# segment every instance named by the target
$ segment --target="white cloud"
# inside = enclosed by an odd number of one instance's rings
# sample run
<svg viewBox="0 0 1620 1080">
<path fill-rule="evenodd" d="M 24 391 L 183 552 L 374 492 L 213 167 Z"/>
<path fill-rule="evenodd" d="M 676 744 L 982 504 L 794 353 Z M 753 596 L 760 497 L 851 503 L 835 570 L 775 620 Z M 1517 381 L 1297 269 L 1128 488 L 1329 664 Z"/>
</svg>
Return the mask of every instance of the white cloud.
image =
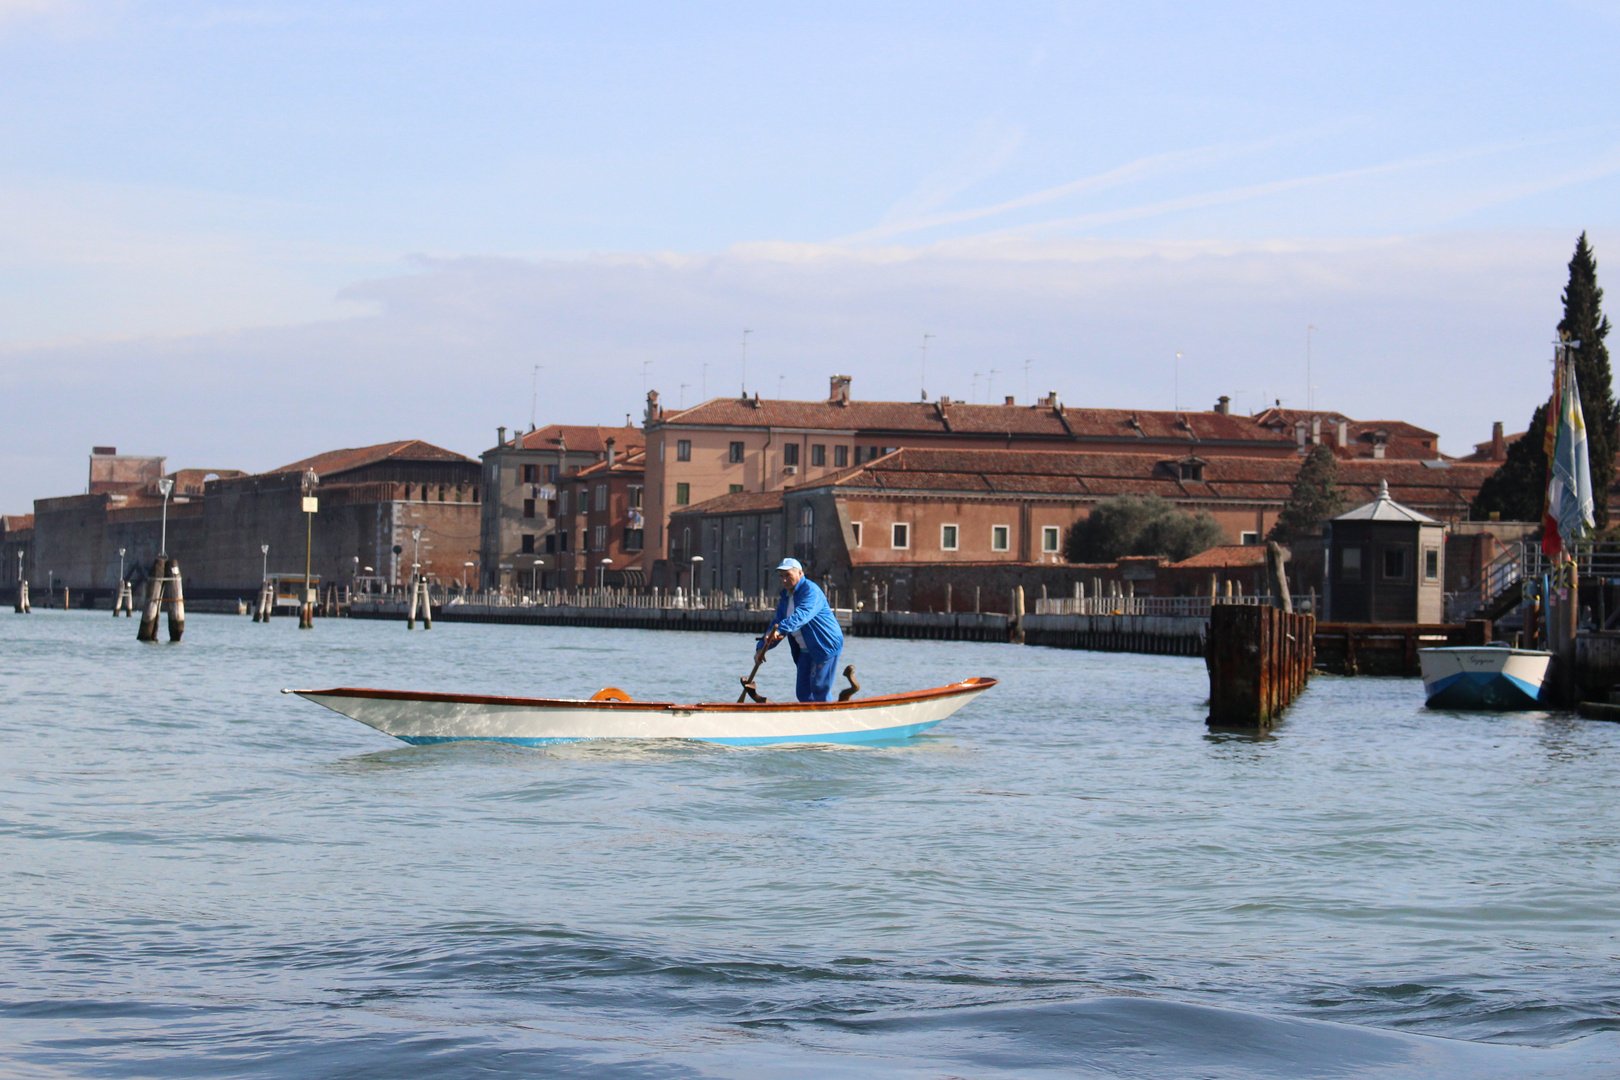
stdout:
<svg viewBox="0 0 1620 1080">
<path fill-rule="evenodd" d="M 997 392 L 1024 395 L 1022 361 L 1033 358 L 1030 391 L 1056 390 L 1072 405 L 1169 407 L 1173 353 L 1182 349 L 1182 402 L 1206 409 L 1220 393 L 1251 410 L 1278 396 L 1295 405 L 1305 401 L 1304 327 L 1315 324 L 1316 404 L 1365 418 L 1402 418 L 1439 431 L 1451 452 L 1487 436 L 1493 419 L 1520 427 L 1538 397 L 1573 235 L 1528 231 L 1329 241 L 1203 242 L 1041 240 L 1015 235 L 910 248 L 757 243 L 713 254 L 626 255 L 583 259 L 423 258 L 415 272 L 359 282 L 340 295 L 373 313 L 353 318 L 207 334 L 11 349 L 0 353 L 0 379 L 30 406 L 0 432 L 0 457 L 17 463 L 0 476 L 0 510 L 20 512 L 36 497 L 81 490 L 87 449 L 96 443 L 169 456 L 175 464 L 263 469 L 328 448 L 416 436 L 474 455 L 493 441 L 494 427 L 528 422 L 530 366 L 544 364 L 539 420 L 610 422 L 641 412 L 643 360 L 666 402 L 697 401 L 706 363 L 710 395 L 738 388 L 740 329 L 750 325 L 750 384 L 767 395 L 820 396 L 832 370 L 854 374 L 857 394 L 875 398 L 915 397 L 920 334 L 931 332 L 929 390 L 965 398 L 998 368 Z M 1620 238 L 1593 234 L 1600 259 Z"/>
</svg>

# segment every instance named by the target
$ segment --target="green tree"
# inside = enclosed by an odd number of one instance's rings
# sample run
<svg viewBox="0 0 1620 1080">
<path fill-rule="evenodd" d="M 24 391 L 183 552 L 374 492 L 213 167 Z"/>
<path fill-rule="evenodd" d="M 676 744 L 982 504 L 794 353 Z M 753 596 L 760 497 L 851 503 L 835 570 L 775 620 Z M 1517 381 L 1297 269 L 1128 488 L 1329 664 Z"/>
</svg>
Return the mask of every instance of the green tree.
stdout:
<svg viewBox="0 0 1620 1080">
<path fill-rule="evenodd" d="M 1544 402 L 1536 407 L 1528 429 L 1524 435 L 1508 447 L 1504 462 L 1482 485 L 1471 507 L 1471 517 L 1477 520 L 1488 519 L 1492 512 L 1497 512 L 1502 520 L 1541 522 L 1547 481 L 1547 461 L 1544 449 L 1544 438 L 1548 404 Z"/>
<path fill-rule="evenodd" d="M 1620 412 L 1614 400 L 1610 367 L 1605 340 L 1611 327 L 1608 318 L 1601 312 L 1602 290 L 1598 285 L 1595 258 L 1583 231 L 1569 265 L 1569 281 L 1563 294 L 1564 316 L 1557 326 L 1562 338 L 1581 343 L 1571 351 L 1580 391 L 1582 413 L 1586 423 L 1597 527 L 1604 528 L 1608 523 L 1608 489 L 1615 475 L 1614 459 L 1620 427 Z"/>
<path fill-rule="evenodd" d="M 1620 410 L 1614 399 L 1606 338 L 1611 325 L 1601 310 L 1602 290 L 1598 285 L 1595 258 L 1584 231 L 1579 238 L 1569 266 L 1569 279 L 1562 296 L 1564 315 L 1557 327 L 1561 337 L 1581 344 L 1571 350 L 1580 389 L 1582 413 L 1586 423 L 1596 522 L 1600 529 L 1608 524 L 1608 489 L 1615 476 L 1614 457 L 1620 438 Z M 1548 405 L 1538 404 L 1525 435 L 1511 446 L 1501 467 L 1483 484 L 1471 507 L 1473 517 L 1484 518 L 1496 511 L 1503 520 L 1541 521 L 1548 478 L 1544 442 Z"/>
<path fill-rule="evenodd" d="M 1225 539 L 1223 531 L 1209 512 L 1185 513 L 1158 496 L 1119 496 L 1099 502 L 1088 517 L 1073 522 L 1066 535 L 1064 553 L 1069 562 L 1111 562 L 1128 555 L 1158 555 L 1179 561 L 1219 544 Z"/>
<path fill-rule="evenodd" d="M 1336 487 L 1337 457 L 1327 446 L 1316 445 L 1301 464 L 1291 496 L 1267 538 L 1285 544 L 1305 536 L 1315 534 L 1318 523 L 1339 513 L 1343 508 L 1343 497 Z"/>
</svg>

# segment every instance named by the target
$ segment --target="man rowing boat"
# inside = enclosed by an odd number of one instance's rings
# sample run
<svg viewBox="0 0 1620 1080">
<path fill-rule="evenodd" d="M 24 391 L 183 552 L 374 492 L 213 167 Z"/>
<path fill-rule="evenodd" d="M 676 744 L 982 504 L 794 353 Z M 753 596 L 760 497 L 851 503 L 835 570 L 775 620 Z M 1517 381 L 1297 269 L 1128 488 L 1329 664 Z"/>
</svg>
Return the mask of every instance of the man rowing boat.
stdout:
<svg viewBox="0 0 1620 1080">
<path fill-rule="evenodd" d="M 783 586 L 773 620 L 765 635 L 756 642 L 756 668 L 767 652 L 786 638 L 797 668 L 796 694 L 799 701 L 828 701 L 843 643 L 843 634 L 822 590 L 805 576 L 799 560 L 786 557 L 776 568 Z"/>
</svg>

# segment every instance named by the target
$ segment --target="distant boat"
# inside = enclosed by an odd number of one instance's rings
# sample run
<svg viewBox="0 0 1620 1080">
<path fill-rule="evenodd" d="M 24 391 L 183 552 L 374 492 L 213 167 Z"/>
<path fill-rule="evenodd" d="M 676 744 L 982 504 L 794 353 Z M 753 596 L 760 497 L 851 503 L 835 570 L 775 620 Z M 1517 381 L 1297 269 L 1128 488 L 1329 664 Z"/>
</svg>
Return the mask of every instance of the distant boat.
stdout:
<svg viewBox="0 0 1620 1080">
<path fill-rule="evenodd" d="M 638 702 L 610 687 L 587 700 L 486 696 L 342 687 L 324 690 L 287 690 L 413 745 L 472 740 L 538 745 L 602 739 L 686 739 L 742 746 L 790 743 L 858 743 L 908 738 L 936 725 L 997 683 L 993 678 L 971 678 L 944 687 L 837 702 L 696 703 Z"/>
<path fill-rule="evenodd" d="M 1427 707 L 1438 709 L 1485 710 L 1528 710 L 1542 708 L 1541 694 L 1553 654 L 1545 651 L 1512 648 L 1504 645 L 1485 645 L 1418 649 Z"/>
</svg>

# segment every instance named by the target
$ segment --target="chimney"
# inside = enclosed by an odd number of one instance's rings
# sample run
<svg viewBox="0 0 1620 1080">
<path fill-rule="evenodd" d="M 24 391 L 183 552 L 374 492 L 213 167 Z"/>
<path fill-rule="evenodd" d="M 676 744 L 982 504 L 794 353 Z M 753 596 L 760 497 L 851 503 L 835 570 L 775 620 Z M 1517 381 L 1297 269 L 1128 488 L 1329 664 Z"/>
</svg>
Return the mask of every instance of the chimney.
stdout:
<svg viewBox="0 0 1620 1080">
<path fill-rule="evenodd" d="M 1382 442 L 1375 442 L 1372 451 L 1372 457 L 1375 459 L 1384 459 L 1386 454 L 1386 444 Z"/>
<path fill-rule="evenodd" d="M 1493 425 L 1491 447 L 1491 461 L 1504 461 L 1506 457 L 1505 439 L 1503 422 L 1497 420 Z"/>
<path fill-rule="evenodd" d="M 115 456 L 117 452 L 116 447 L 108 446 L 97 446 L 92 448 L 92 455 L 101 456 Z M 1497 432 L 1500 433 L 1501 428 L 1501 424 L 1497 423 Z"/>
<path fill-rule="evenodd" d="M 1311 436 L 1310 440 L 1313 445 L 1321 445 L 1322 439 L 1322 425 L 1321 418 L 1318 416 L 1311 419 Z"/>
<path fill-rule="evenodd" d="M 830 386 L 829 403 L 844 406 L 849 405 L 851 393 L 851 377 L 846 375 L 835 375 L 830 378 Z"/>
<path fill-rule="evenodd" d="M 606 452 L 606 462 L 609 468 L 614 466 L 616 459 L 616 441 L 614 437 L 610 437 L 605 440 Z"/>
<path fill-rule="evenodd" d="M 1296 442 L 1299 448 L 1303 448 L 1307 442 L 1307 423 L 1302 419 L 1295 422 L 1295 428 Z"/>
<path fill-rule="evenodd" d="M 1342 418 L 1337 423 L 1336 441 L 1339 448 L 1347 448 L 1349 445 L 1348 421 Z"/>
<path fill-rule="evenodd" d="M 1214 412 L 1221 415 L 1230 415 L 1230 397 L 1226 395 L 1220 395 L 1214 408 Z"/>
<path fill-rule="evenodd" d="M 498 426 L 497 429 L 498 435 L 497 446 L 503 446 L 506 442 L 506 426 Z"/>
<path fill-rule="evenodd" d="M 1012 395 L 1007 395 L 1004 400 L 1004 404 L 1007 406 L 1011 406 L 1015 404 L 1015 397 Z"/>
</svg>

